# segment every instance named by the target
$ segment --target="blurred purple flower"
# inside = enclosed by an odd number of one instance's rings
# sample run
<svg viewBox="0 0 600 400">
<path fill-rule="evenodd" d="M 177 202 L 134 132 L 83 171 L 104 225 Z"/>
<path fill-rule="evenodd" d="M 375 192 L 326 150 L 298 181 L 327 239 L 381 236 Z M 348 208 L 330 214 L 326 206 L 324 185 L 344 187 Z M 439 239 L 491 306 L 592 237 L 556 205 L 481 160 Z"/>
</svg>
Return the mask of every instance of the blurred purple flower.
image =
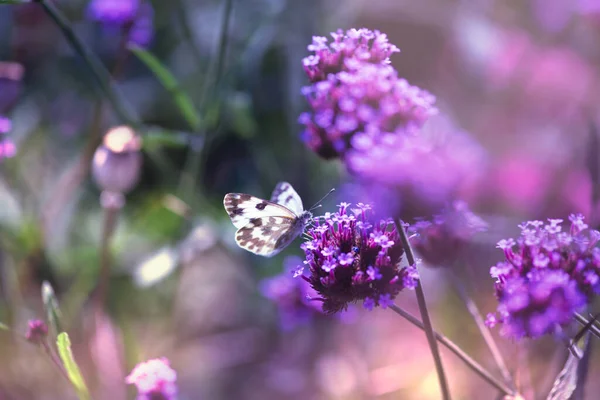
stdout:
<svg viewBox="0 0 600 400">
<path fill-rule="evenodd" d="M 25 336 L 28 341 L 32 343 L 38 344 L 45 340 L 48 334 L 48 328 L 45 322 L 38 320 L 30 320 L 28 323 L 28 329 Z"/>
<path fill-rule="evenodd" d="M 486 159 L 484 149 L 466 133 L 456 130 L 449 122 L 442 118 L 435 118 L 425 125 L 418 136 L 411 136 L 386 133 L 371 136 L 363 133 L 355 135 L 353 139 L 354 149 L 348 152 L 345 160 L 348 168 L 354 175 L 371 184 L 378 183 L 399 190 L 399 194 L 403 201 L 402 209 L 412 208 L 414 202 L 416 209 L 438 209 L 463 189 L 475 183 L 483 170 Z"/>
<path fill-rule="evenodd" d="M 5 135 L 12 129 L 11 121 L 7 118 L 0 116 L 0 160 L 7 158 L 13 157 L 16 153 L 16 147 L 13 141 Z"/>
<path fill-rule="evenodd" d="M 346 309 L 350 303 L 364 300 L 364 308 L 371 309 L 377 306 L 387 307 L 403 288 L 414 288 L 417 278 L 414 267 L 403 268 L 399 266 L 404 251 L 392 220 L 375 220 L 370 217 L 371 206 L 360 203 L 350 211 L 350 204 L 341 202 L 338 212 L 320 217 L 316 226 L 308 230 L 307 234 L 311 239 L 302 244 L 309 270 L 309 276 L 302 276 L 319 295 L 318 299 L 322 301 L 322 308 L 325 313 L 335 313 Z M 352 257 L 351 263 L 348 262 L 348 254 Z"/>
<path fill-rule="evenodd" d="M 168 358 L 151 359 L 145 362 L 139 363 L 125 379 L 127 384 L 133 384 L 137 387 L 138 393 L 137 400 L 175 400 L 177 395 L 176 376 L 176 372 L 170 367 Z"/>
<path fill-rule="evenodd" d="M 390 65 L 362 63 L 354 72 L 343 71 L 336 74 L 330 74 L 326 80 L 320 81 L 304 88 L 303 92 L 312 110 L 301 114 L 299 122 L 305 126 L 302 137 L 308 147 L 325 159 L 343 157 L 349 149 L 354 148 L 363 150 L 372 146 L 378 142 L 380 136 L 402 136 L 416 133 L 429 117 L 436 114 L 438 110 L 434 107 L 435 97 L 429 93 L 409 84 L 406 80 L 398 78 L 396 71 Z"/>
<path fill-rule="evenodd" d="M 390 57 L 394 52 L 401 52 L 397 47 L 389 42 L 386 34 L 382 33 L 377 30 L 373 31 L 365 28 L 351 29 L 345 32 L 341 30 L 331 34 L 333 41 L 329 43 L 327 37 L 314 36 L 312 44 L 308 45 L 308 50 L 315 53 L 303 59 L 303 65 L 309 80 L 313 83 L 327 79 L 330 74 L 336 74 L 342 71 L 354 71 L 360 67 L 361 63 L 384 64 L 390 64 Z"/>
<path fill-rule="evenodd" d="M 148 45 L 152 39 L 153 35 L 153 20 L 154 12 L 150 3 L 146 1 L 134 0 L 93 0 L 88 4 L 87 14 L 89 18 L 102 24 L 109 28 L 118 28 L 127 30 L 129 35 L 128 40 L 137 45 L 144 47 Z"/>
<path fill-rule="evenodd" d="M 279 275 L 264 279 L 260 284 L 260 290 L 264 296 L 274 301 L 278 305 L 281 327 L 285 330 L 291 330 L 310 321 L 315 314 L 322 314 L 321 307 L 321 303 L 312 299 L 318 297 L 317 293 L 310 287 L 309 283 L 302 279 L 295 279 L 296 272 L 299 271 L 299 266 L 303 265 L 303 261 L 300 257 L 292 256 L 286 258 L 284 262 L 284 271 Z"/>
<path fill-rule="evenodd" d="M 455 201 L 450 205 L 444 208 L 440 214 L 434 216 L 432 221 L 419 221 L 412 226 L 410 232 L 417 234 L 411 241 L 413 245 L 425 262 L 431 266 L 451 266 L 461 259 L 464 250 L 475 234 L 487 230 L 488 224 L 471 211 L 466 203 L 462 201 Z"/>
<path fill-rule="evenodd" d="M 595 295 L 600 292 L 600 249 L 595 246 L 600 238 L 600 232 L 589 229 L 582 216 L 572 214 L 569 218 L 571 225 L 569 232 L 562 231 L 562 219 L 549 219 L 547 224 L 541 221 L 529 221 L 521 225 L 521 236 L 516 240 L 511 238 L 500 241 L 497 246 L 504 251 L 506 259 L 490 269 L 491 276 L 496 279 L 495 288 L 499 304 L 496 317 L 498 323 L 503 324 L 502 334 L 515 338 L 527 337 L 534 338 L 555 332 L 572 320 L 573 313 L 590 303 Z"/>
</svg>

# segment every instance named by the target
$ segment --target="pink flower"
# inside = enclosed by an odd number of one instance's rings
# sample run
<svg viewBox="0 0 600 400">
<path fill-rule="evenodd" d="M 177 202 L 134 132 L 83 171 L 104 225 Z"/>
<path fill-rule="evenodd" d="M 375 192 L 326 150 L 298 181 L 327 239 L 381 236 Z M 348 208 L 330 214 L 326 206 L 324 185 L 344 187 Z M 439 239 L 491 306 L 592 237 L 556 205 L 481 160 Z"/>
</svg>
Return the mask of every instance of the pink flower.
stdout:
<svg viewBox="0 0 600 400">
<path fill-rule="evenodd" d="M 138 393 L 137 400 L 175 400 L 177 395 L 176 376 L 176 372 L 170 367 L 168 358 L 151 359 L 145 362 L 139 363 L 125 379 L 126 383 L 133 384 L 137 387 Z"/>
</svg>

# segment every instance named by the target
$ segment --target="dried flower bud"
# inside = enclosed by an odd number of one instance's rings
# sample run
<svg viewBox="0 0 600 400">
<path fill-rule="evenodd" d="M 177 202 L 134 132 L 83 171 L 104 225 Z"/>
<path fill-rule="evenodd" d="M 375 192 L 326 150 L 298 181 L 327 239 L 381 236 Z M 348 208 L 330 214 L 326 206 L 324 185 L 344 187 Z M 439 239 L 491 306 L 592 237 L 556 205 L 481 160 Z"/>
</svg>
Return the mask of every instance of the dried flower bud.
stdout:
<svg viewBox="0 0 600 400">
<path fill-rule="evenodd" d="M 26 338 L 29 342 L 37 344 L 38 343 L 45 339 L 48 333 L 48 328 L 45 322 L 38 320 L 30 320 L 28 323 L 28 329 L 26 334 Z"/>
<path fill-rule="evenodd" d="M 140 152 L 141 144 L 141 139 L 129 126 L 120 126 L 112 129 L 105 135 L 102 145 L 99 146 L 94 156 L 92 166 L 92 174 L 97 185 L 103 192 L 116 193 L 125 193 L 129 191 L 137 184 L 141 170 L 142 156 Z"/>
</svg>

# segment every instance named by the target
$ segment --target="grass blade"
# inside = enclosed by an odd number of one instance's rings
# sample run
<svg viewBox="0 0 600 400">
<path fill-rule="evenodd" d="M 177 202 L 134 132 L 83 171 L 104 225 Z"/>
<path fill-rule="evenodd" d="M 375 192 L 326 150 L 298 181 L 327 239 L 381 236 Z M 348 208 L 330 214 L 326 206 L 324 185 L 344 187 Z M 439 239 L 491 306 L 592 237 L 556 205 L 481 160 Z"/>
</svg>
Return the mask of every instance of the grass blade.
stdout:
<svg viewBox="0 0 600 400">
<path fill-rule="evenodd" d="M 65 332 L 61 332 L 57 338 L 57 345 L 60 357 L 70 380 L 77 393 L 80 400 L 90 400 L 91 398 L 90 394 L 79 368 L 73 356 L 71 349 L 71 343 L 68 334 Z"/>
<path fill-rule="evenodd" d="M 190 98 L 182 89 L 178 81 L 171 73 L 154 55 L 143 49 L 134 45 L 129 45 L 129 49 L 151 70 L 162 85 L 172 96 L 182 115 L 190 127 L 195 131 L 200 130 L 201 120 Z"/>
</svg>

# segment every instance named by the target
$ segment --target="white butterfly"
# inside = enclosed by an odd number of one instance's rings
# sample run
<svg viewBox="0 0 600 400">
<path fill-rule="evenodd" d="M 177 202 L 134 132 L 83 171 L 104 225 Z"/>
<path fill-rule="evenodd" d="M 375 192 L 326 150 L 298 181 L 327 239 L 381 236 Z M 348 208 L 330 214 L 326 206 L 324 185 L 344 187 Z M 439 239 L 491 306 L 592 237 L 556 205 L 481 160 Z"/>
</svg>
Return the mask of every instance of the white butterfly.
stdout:
<svg viewBox="0 0 600 400">
<path fill-rule="evenodd" d="M 255 254 L 267 257 L 271 257 L 277 254 L 303 232 L 306 226 L 312 219 L 312 212 L 304 210 L 301 198 L 288 182 L 280 182 L 276 186 L 269 201 L 252 196 L 248 194 L 232 193 L 226 194 L 224 200 L 224 206 L 233 224 L 238 230 L 235 237 L 237 244 L 241 247 Z"/>
</svg>

